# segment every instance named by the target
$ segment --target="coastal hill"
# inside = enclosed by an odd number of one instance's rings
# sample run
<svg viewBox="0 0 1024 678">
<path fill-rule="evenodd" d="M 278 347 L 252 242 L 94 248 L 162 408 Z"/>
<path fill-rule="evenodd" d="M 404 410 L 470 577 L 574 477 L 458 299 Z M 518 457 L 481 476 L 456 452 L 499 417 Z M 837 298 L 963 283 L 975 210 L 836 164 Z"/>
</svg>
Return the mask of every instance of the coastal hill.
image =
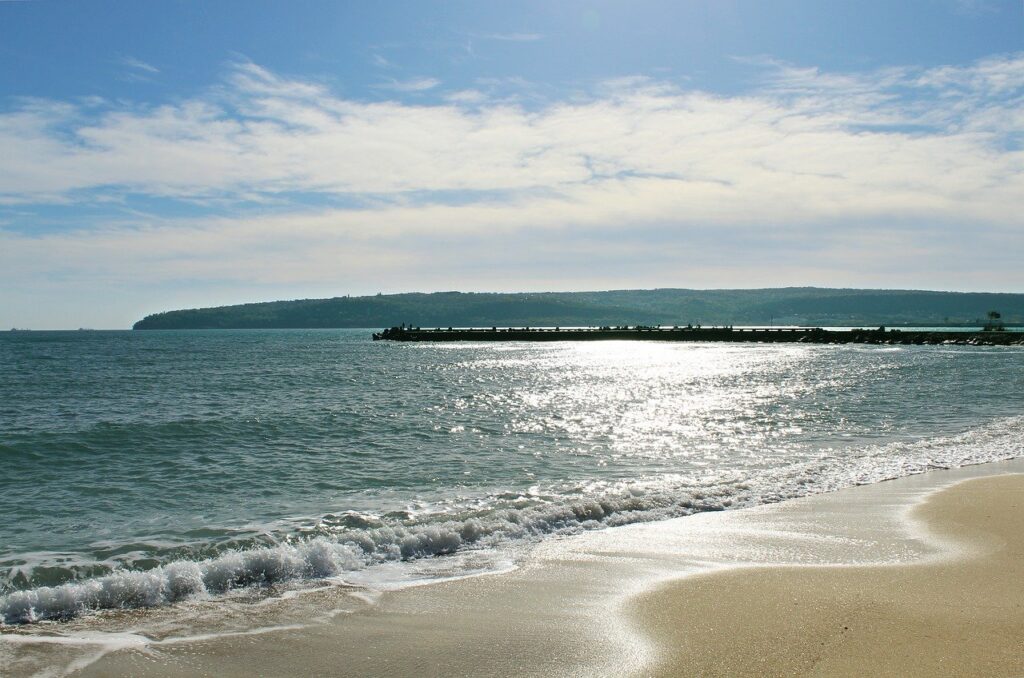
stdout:
<svg viewBox="0 0 1024 678">
<path fill-rule="evenodd" d="M 381 328 L 402 324 L 426 327 L 553 326 L 590 326 L 632 324 L 657 324 L 810 325 L 821 326 L 980 325 L 990 310 L 999 310 L 1006 325 L 1024 324 L 1024 294 L 809 288 L 716 290 L 670 289 L 535 293 L 466 293 L 456 292 L 416 293 L 267 302 L 208 308 L 167 311 L 150 315 L 134 324 L 135 329 L 348 328 Z"/>
</svg>

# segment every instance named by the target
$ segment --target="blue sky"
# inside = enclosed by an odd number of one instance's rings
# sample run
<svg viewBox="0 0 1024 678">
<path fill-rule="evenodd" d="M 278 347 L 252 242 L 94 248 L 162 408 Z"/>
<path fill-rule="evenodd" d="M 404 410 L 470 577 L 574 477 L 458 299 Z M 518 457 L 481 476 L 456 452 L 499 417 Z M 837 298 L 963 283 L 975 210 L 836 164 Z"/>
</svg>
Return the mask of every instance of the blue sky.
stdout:
<svg viewBox="0 0 1024 678">
<path fill-rule="evenodd" d="M 125 327 L 151 311 L 262 300 L 432 290 L 505 291 L 672 287 L 752 287 L 797 285 L 1024 291 L 1024 13 L 1020 0 L 676 2 L 203 2 L 0 2 L 0 327 Z"/>
</svg>

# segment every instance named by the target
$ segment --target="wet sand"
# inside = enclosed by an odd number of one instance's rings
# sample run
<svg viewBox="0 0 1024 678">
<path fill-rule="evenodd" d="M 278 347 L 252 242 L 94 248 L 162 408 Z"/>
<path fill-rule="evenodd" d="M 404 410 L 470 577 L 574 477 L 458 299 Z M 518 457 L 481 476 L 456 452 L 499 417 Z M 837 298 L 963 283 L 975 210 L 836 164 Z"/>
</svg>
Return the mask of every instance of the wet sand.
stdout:
<svg viewBox="0 0 1024 678">
<path fill-rule="evenodd" d="M 935 494 L 913 512 L 934 534 L 969 546 L 967 551 L 944 561 L 884 567 L 769 567 L 698 576 L 675 582 L 639 597 L 632 610 L 654 634 L 662 651 L 651 675 L 750 676 L 1024 676 L 1024 475 L 1006 475 L 966 481 Z"/>
<path fill-rule="evenodd" d="M 100 676 L 286 676 L 297 675 L 370 676 L 870 675 L 1024 675 L 1024 611 L 1021 607 L 1024 475 L 957 483 L 966 479 L 1024 471 L 1024 459 L 922 475 L 754 508 L 620 527 L 541 543 L 521 566 L 509 572 L 396 590 L 332 588 L 268 603 L 206 601 L 25 629 L 0 637 L 0 674 Z"/>
</svg>

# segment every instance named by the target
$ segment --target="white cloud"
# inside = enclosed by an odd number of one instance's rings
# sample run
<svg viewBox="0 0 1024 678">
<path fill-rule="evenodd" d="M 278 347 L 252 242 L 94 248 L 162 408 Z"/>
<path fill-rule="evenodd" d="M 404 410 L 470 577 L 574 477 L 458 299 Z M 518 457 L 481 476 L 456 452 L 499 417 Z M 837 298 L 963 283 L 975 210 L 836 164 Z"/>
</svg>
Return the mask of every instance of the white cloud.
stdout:
<svg viewBox="0 0 1024 678">
<path fill-rule="evenodd" d="M 118 58 L 119 63 L 130 68 L 152 74 L 156 74 L 160 72 L 159 69 L 148 63 L 134 57 L 125 55 Z"/>
<path fill-rule="evenodd" d="M 452 103 L 459 104 L 477 104 L 487 100 L 487 95 L 479 90 L 471 89 L 466 89 L 453 92 L 445 95 L 445 100 Z"/>
<path fill-rule="evenodd" d="M 249 62 L 234 63 L 227 81 L 236 88 L 238 94 L 242 96 L 265 96 L 286 99 L 310 99 L 328 96 L 327 90 L 319 85 L 303 81 L 285 79 L 256 64 Z"/>
<path fill-rule="evenodd" d="M 935 69 L 891 68 L 868 73 L 838 74 L 766 61 L 762 87 L 742 95 L 718 95 L 640 76 L 606 81 L 587 95 L 527 108 L 470 89 L 448 93 L 443 104 L 356 101 L 338 96 L 323 85 L 283 77 L 250 62 L 233 65 L 223 86 L 206 95 L 163 106 L 21 100 L 0 115 L 0 204 L 117 200 L 127 195 L 169 198 L 203 205 L 238 205 L 236 218 L 153 219 L 137 216 L 35 235 L 30 217 L 9 213 L 0 233 L 0 282 L 41 279 L 58 269 L 70 280 L 116 285 L 136 281 L 213 280 L 257 284 L 442 288 L 577 287 L 600 278 L 594 264 L 627 285 L 857 284 L 858 275 L 895 283 L 905 278 L 947 287 L 1024 286 L 1014 261 L 1024 256 L 1019 203 L 1024 191 L 1024 54 Z M 345 201 L 358 207 L 312 208 L 293 192 Z M 425 91 L 441 84 L 427 77 L 391 88 Z M 543 251 L 555 252 L 562 265 L 544 264 Z"/>
<path fill-rule="evenodd" d="M 1015 92 L 1019 95 L 1024 85 L 1024 58 L 1016 56 L 998 56 L 982 60 L 968 67 L 944 66 L 926 71 L 917 79 L 916 84 L 933 88 L 941 93 L 953 89 L 960 92 L 980 93 L 992 96 L 1011 94 Z"/>
<path fill-rule="evenodd" d="M 22 202 L 83 190 L 124 191 L 194 200 L 295 191 L 392 198 L 443 191 L 538 192 L 572 201 L 581 190 L 627 177 L 637 186 L 686 198 L 663 217 L 678 220 L 746 220 L 757 214 L 779 221 L 828 219 L 851 214 L 1017 220 L 1015 193 L 1021 187 L 1022 156 L 1012 143 L 1020 128 L 1019 84 L 1012 84 L 1024 58 L 1003 58 L 956 69 L 911 73 L 897 69 L 845 77 L 777 65 L 761 91 L 745 96 L 726 97 L 686 90 L 648 78 L 622 78 L 604 83 L 593 97 L 571 102 L 555 102 L 536 112 L 506 103 L 481 104 L 485 97 L 474 89 L 447 95 L 448 105 L 416 106 L 397 102 L 367 103 L 338 98 L 317 84 L 287 80 L 251 63 L 239 64 L 232 71 L 227 99 L 196 99 L 158 108 L 110 110 L 97 118 L 71 104 L 35 102 L 0 117 L 0 133 L 9 161 L 0 171 L 5 201 Z M 938 96 L 909 100 L 895 90 L 909 87 Z M 400 85 L 415 90 L 436 86 L 436 80 Z M 646 213 L 647 205 L 628 205 L 628 209 Z"/>
<path fill-rule="evenodd" d="M 423 92 L 434 88 L 441 84 L 441 81 L 434 78 L 421 77 L 402 81 L 394 80 L 374 86 L 379 89 L 383 89 L 406 93 L 413 92 Z"/>
</svg>

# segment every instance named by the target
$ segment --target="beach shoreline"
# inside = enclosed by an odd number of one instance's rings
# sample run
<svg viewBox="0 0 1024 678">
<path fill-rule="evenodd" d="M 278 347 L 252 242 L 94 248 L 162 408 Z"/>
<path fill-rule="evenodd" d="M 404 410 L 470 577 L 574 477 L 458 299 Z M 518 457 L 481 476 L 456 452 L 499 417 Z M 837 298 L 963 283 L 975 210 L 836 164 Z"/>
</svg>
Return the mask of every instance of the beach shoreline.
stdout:
<svg viewBox="0 0 1024 678">
<path fill-rule="evenodd" d="M 744 598 L 733 598 L 733 607 L 721 606 L 727 624 L 711 624 L 719 596 L 743 586 L 770 592 L 775 577 L 867 571 L 865 590 L 885 591 L 872 577 L 939 567 L 960 567 L 991 545 L 964 536 L 983 532 L 969 527 L 949 533 L 932 530 L 927 513 L 935 497 L 973 485 L 962 480 L 1024 472 L 1024 459 L 916 475 L 748 509 L 706 513 L 659 522 L 636 524 L 542 542 L 521 566 L 500 574 L 455 579 L 411 588 L 375 591 L 333 587 L 269 604 L 239 605 L 228 615 L 223 605 L 199 602 L 129 614 L 117 633 L 89 631 L 91 620 L 81 620 L 72 627 L 51 626 L 48 638 L 23 636 L 15 642 L 0 642 L 0 664 L 6 675 L 145 676 L 341 675 L 697 675 L 678 663 L 679 632 L 719 630 L 705 641 L 721 648 L 758 648 L 740 641 L 740 622 L 753 622 Z M 807 643 L 801 640 L 807 613 L 818 610 L 829 624 L 863 597 L 831 599 L 809 585 L 805 604 L 785 608 L 792 635 L 773 635 L 773 644 L 806 658 Z M 747 673 L 816 673 L 826 664 L 788 664 L 780 658 L 777 667 L 758 664 Z M 847 640 L 862 627 L 859 621 L 831 639 L 834 647 L 853 647 Z M 696 616 L 690 611 L 691 597 L 699 594 L 710 607 Z M 1008 648 L 1003 664 L 1012 659 L 1015 638 L 1003 635 L 1000 646 Z M 743 674 L 743 666 L 718 671 L 720 675 Z M 761 621 L 752 627 L 783 628 Z M 838 663 L 828 675 L 843 675 Z"/>
<path fill-rule="evenodd" d="M 912 513 L 939 537 L 962 545 L 958 556 L 887 566 L 779 566 L 739 569 L 673 581 L 636 599 L 632 610 L 656 639 L 661 652 L 651 675 L 751 676 L 792 675 L 836 676 L 859 675 L 942 676 L 961 675 L 1024 676 L 1024 549 L 1024 474 L 1014 474 L 967 480 L 933 494 Z"/>
</svg>

